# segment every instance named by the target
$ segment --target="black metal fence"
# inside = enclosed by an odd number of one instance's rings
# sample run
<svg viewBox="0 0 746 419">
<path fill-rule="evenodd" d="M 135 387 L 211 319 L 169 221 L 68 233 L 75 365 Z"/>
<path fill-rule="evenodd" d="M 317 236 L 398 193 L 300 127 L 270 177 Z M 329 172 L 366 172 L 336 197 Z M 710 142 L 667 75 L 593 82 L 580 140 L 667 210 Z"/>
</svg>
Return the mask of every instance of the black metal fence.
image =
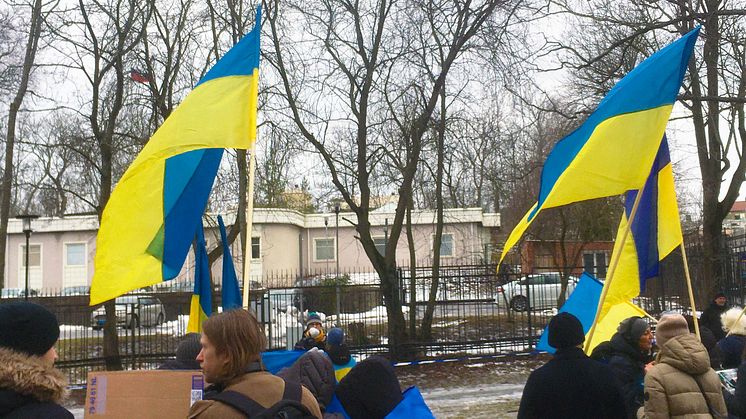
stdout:
<svg viewBox="0 0 746 419">
<path fill-rule="evenodd" d="M 556 268 L 537 269 L 533 274 L 497 273 L 494 264 L 442 266 L 439 271 L 437 287 L 433 288 L 434 280 L 432 267 L 402 268 L 398 270 L 403 314 L 409 334 L 403 352 L 416 359 L 452 357 L 466 355 L 495 355 L 530 351 L 556 309 L 563 282 Z M 279 286 L 278 281 L 267 281 L 272 287 L 256 286 L 250 293 L 251 305 L 265 328 L 270 349 L 287 349 L 302 337 L 304 312 L 313 311 L 323 313 L 326 327 L 339 326 L 345 330 L 348 343 L 355 353 L 386 352 L 392 350 L 388 332 L 388 316 L 376 274 L 369 272 L 347 273 L 344 281 L 322 275 L 300 275 L 296 286 Z M 189 291 L 154 290 L 127 295 L 117 306 L 119 349 L 123 365 L 128 369 L 154 368 L 166 359 L 173 357 L 179 341 L 186 332 L 191 295 Z M 100 328 L 101 307 L 88 307 L 88 295 L 67 295 L 46 291 L 30 298 L 54 311 L 61 323 L 61 336 L 57 347 L 59 355 L 58 366 L 68 372 L 71 384 L 85 384 L 87 371 L 104 369 L 103 332 Z M 674 254 L 661 266 L 661 277 L 651 280 L 637 303 L 652 315 L 671 310 L 689 312 L 689 301 L 680 256 Z M 743 301 L 746 252 L 746 239 L 734 238 L 724 243 L 721 254 L 723 276 L 718 281 L 734 303 Z M 432 330 L 430 338 L 421 337 L 421 328 L 431 292 L 434 296 Z M 696 290 L 701 269 L 701 254 L 694 246 L 687 252 Z M 213 307 L 220 306 L 220 292 L 216 289 Z M 575 278 L 569 277 L 567 294 L 573 290 Z M 1 303 L 22 298 L 2 298 Z M 699 310 L 703 308 L 707 301 L 699 301 Z"/>
</svg>

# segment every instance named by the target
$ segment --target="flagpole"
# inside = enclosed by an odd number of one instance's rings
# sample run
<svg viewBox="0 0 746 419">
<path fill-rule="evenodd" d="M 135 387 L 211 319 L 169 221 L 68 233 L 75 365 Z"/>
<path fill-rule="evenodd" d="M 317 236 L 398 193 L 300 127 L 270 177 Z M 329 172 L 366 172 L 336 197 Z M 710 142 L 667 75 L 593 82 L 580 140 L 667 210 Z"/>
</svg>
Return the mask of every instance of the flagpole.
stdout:
<svg viewBox="0 0 746 419">
<path fill-rule="evenodd" d="M 639 190 L 635 198 L 628 220 L 627 225 L 622 234 L 621 243 L 619 247 L 619 251 L 613 254 L 613 258 L 610 265 L 608 276 L 604 284 L 593 323 L 586 340 L 584 351 L 586 352 L 589 350 L 599 318 L 607 293 L 611 285 L 620 257 L 622 253 L 634 219 L 645 188 L 645 182 Z"/>
<path fill-rule="evenodd" d="M 243 285 L 243 307 L 248 310 L 250 306 L 249 301 L 249 295 L 251 260 L 253 213 L 254 184 L 256 160 L 255 159 L 255 145 L 252 144 L 250 151 L 247 195 L 246 218 L 246 240 L 244 252 Z"/>
<path fill-rule="evenodd" d="M 688 292 L 691 304 L 692 315 L 693 321 L 695 328 L 695 333 L 698 339 L 701 341 L 701 338 L 699 325 L 699 321 L 696 314 L 696 310 L 694 297 L 692 285 L 685 248 L 682 236 L 682 240 L 680 246 L 684 268 L 686 280 L 687 282 Z"/>
</svg>

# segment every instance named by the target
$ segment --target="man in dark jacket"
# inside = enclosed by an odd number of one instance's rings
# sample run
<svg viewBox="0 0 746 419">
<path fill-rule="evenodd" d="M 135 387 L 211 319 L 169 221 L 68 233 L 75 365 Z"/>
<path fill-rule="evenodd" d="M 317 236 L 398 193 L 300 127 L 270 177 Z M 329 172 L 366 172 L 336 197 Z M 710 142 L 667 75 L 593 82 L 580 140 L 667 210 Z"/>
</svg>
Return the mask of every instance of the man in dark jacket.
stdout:
<svg viewBox="0 0 746 419">
<path fill-rule="evenodd" d="M 55 316 L 45 308 L 36 304 L 19 302 L 0 304 L 0 371 L 0 417 L 7 419 L 22 418 L 73 419 L 73 415 L 60 405 L 66 395 L 66 381 L 62 373 L 53 366 L 57 356 L 54 346 L 60 336 L 59 325 Z"/>
<path fill-rule="evenodd" d="M 581 348 L 584 338 L 582 326 L 578 319 L 569 313 L 560 313 L 550 321 L 548 329 L 550 345 L 557 349 L 556 356 L 545 365 L 532 372 L 524 389 L 518 414 L 518 419 L 541 418 L 616 418 L 622 419 L 626 417 L 625 407 L 621 392 L 612 372 L 608 366 L 587 357 Z"/>
<path fill-rule="evenodd" d="M 611 347 L 611 353 L 609 364 L 621 388 L 627 412 L 627 417 L 636 418 L 637 412 L 644 404 L 644 377 L 646 364 L 652 361 L 651 353 L 653 336 L 645 319 L 641 317 L 631 317 L 622 321 L 610 341 Z"/>
<path fill-rule="evenodd" d="M 726 334 L 722 327 L 721 320 L 721 316 L 728 308 L 726 295 L 722 293 L 717 293 L 711 301 L 709 306 L 704 310 L 700 317 L 700 324 L 703 325 L 712 331 L 715 337 L 716 341 L 718 341 L 724 338 Z"/>
</svg>

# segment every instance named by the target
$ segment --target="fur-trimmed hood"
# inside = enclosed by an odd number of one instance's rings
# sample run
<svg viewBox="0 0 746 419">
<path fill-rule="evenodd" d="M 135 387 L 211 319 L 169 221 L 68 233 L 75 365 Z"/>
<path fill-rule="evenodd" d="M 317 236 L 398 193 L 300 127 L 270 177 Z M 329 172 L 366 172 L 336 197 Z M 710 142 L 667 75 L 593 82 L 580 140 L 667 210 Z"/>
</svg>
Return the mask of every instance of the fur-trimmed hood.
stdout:
<svg viewBox="0 0 746 419">
<path fill-rule="evenodd" d="M 742 309 L 738 307 L 733 307 L 722 313 L 721 318 L 721 322 L 724 330 L 732 334 L 746 336 L 746 315 L 741 317 L 736 323 L 736 321 L 739 317 L 741 313 Z"/>
<path fill-rule="evenodd" d="M 19 393 L 21 395 L 32 397 L 40 402 L 61 403 L 69 394 L 66 388 L 67 382 L 63 374 L 58 370 L 43 363 L 40 358 L 26 355 L 9 349 L 0 347 L 0 390 L 7 390 Z"/>
</svg>

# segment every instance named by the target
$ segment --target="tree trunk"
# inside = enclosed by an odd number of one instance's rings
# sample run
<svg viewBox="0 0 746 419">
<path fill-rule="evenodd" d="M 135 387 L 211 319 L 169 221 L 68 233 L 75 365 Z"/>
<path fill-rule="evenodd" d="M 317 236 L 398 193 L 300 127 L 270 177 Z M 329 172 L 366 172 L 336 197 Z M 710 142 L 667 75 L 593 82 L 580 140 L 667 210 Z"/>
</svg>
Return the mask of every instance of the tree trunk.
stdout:
<svg viewBox="0 0 746 419">
<path fill-rule="evenodd" d="M 426 308 L 423 317 L 421 329 L 421 336 L 423 340 L 428 341 L 432 340 L 432 324 L 434 315 L 434 311 L 440 279 L 440 251 L 442 243 L 443 223 L 443 193 L 444 151 L 444 143 L 446 116 L 445 86 L 440 90 L 440 122 L 438 126 L 437 139 L 437 163 L 435 185 L 436 183 L 436 229 L 435 236 L 433 240 L 433 249 L 432 280 Z"/>
<path fill-rule="evenodd" d="M 42 0 L 36 0 L 33 6 L 31 24 L 27 41 L 20 84 L 13 100 L 9 106 L 8 122 L 6 136 L 5 158 L 0 195 L 0 289 L 6 288 L 5 267 L 7 239 L 7 228 L 10 212 L 11 194 L 13 187 L 13 162 L 17 116 L 27 92 L 30 74 L 35 61 L 42 21 L 41 14 Z"/>
<path fill-rule="evenodd" d="M 410 284 L 409 297 L 410 301 L 409 310 L 409 336 L 416 337 L 417 297 L 416 287 L 417 281 L 416 256 L 412 226 L 412 219 L 413 199 L 410 197 L 406 215 L 406 231 L 408 243 L 410 266 Z"/>
</svg>

